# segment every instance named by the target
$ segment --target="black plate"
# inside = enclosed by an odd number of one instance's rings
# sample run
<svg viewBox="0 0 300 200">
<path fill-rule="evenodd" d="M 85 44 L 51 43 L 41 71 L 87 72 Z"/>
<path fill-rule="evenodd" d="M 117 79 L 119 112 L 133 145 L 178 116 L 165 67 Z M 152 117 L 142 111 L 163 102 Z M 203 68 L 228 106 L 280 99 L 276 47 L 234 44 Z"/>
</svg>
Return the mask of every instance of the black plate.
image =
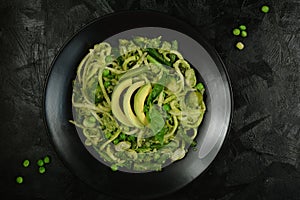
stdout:
<svg viewBox="0 0 300 200">
<path fill-rule="evenodd" d="M 98 191 L 112 195 L 130 198 L 152 198 L 172 192 L 179 189 L 190 182 L 202 173 L 211 163 L 219 151 L 228 131 L 231 120 L 233 105 L 232 94 L 229 79 L 223 64 L 216 52 L 206 43 L 198 32 L 187 24 L 177 19 L 161 13 L 146 11 L 127 12 L 117 13 L 103 17 L 86 26 L 69 40 L 61 50 L 52 64 L 45 89 L 44 104 L 45 121 L 48 129 L 50 137 L 56 150 L 66 166 L 82 180 Z M 162 35 L 164 40 L 177 40 L 182 54 L 196 69 L 200 73 L 206 88 L 206 99 L 207 111 L 203 121 L 198 130 L 197 143 L 198 141 L 197 151 L 190 150 L 184 159 L 178 161 L 166 167 L 160 172 L 136 173 L 130 173 L 118 171 L 114 172 L 108 167 L 97 160 L 85 147 L 77 133 L 75 127 L 67 121 L 73 118 L 71 101 L 72 87 L 72 81 L 75 77 L 78 64 L 94 45 L 111 37 L 125 36 L 130 37 L 134 35 L 141 35 L 151 37 Z"/>
</svg>

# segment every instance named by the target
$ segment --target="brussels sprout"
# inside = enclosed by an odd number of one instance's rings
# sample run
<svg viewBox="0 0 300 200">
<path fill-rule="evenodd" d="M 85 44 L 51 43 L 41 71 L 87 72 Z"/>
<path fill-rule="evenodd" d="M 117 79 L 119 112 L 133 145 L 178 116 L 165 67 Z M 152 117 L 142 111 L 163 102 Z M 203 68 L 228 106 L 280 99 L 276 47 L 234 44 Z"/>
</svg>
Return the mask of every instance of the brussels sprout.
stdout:
<svg viewBox="0 0 300 200">
<path fill-rule="evenodd" d="M 174 161 L 181 159 L 184 157 L 186 152 L 185 151 L 183 148 L 180 148 L 178 149 L 172 154 L 171 159 Z"/>
<path fill-rule="evenodd" d="M 191 87 L 194 87 L 196 84 L 196 78 L 194 70 L 191 68 L 189 69 L 187 69 L 185 73 L 186 84 Z"/>
<path fill-rule="evenodd" d="M 118 151 L 124 151 L 130 148 L 131 147 L 131 143 L 127 141 L 123 141 L 119 142 L 119 143 L 115 145 L 115 150 Z"/>
<path fill-rule="evenodd" d="M 202 101 L 203 101 L 203 97 L 201 93 L 199 92 L 189 92 L 187 95 L 186 102 L 187 106 L 191 108 L 196 108 L 200 106 Z"/>
</svg>

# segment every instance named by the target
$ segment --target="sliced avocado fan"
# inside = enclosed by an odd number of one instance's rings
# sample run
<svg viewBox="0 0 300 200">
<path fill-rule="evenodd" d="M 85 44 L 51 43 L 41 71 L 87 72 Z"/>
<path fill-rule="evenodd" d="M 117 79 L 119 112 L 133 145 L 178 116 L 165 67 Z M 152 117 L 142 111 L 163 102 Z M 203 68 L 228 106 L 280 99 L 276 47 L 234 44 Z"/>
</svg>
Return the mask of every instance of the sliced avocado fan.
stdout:
<svg viewBox="0 0 300 200">
<path fill-rule="evenodd" d="M 152 88 L 150 83 L 148 83 L 140 88 L 136 94 L 134 98 L 134 110 L 139 121 L 143 123 L 143 125 L 147 125 L 149 123 L 144 113 L 144 104 L 147 97 L 151 91 Z"/>
<path fill-rule="evenodd" d="M 132 79 L 125 79 L 125 80 L 121 82 L 117 85 L 115 86 L 114 91 L 112 95 L 111 106 L 113 115 L 115 116 L 118 121 L 127 126 L 132 127 L 134 126 L 131 122 L 125 115 L 122 110 L 119 103 L 122 92 L 126 89 L 131 85 L 132 85 Z"/>
<path fill-rule="evenodd" d="M 135 115 L 132 110 L 130 102 L 130 100 L 135 90 L 136 90 L 146 83 L 144 81 L 140 81 L 131 85 L 126 92 L 123 101 L 123 107 L 125 115 L 128 116 L 128 117 L 130 121 L 134 126 L 139 128 L 143 128 L 144 126 L 141 122 Z"/>
</svg>

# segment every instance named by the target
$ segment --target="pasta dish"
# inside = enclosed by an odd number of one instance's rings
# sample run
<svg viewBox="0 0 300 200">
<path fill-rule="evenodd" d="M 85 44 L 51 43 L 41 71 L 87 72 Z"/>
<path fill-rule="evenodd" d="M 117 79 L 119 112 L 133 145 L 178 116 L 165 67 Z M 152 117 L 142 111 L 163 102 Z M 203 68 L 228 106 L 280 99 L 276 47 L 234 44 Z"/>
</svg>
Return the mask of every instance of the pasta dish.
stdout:
<svg viewBox="0 0 300 200">
<path fill-rule="evenodd" d="M 195 139 L 206 109 L 203 97 L 205 90 L 204 86 L 198 79 L 194 69 L 178 50 L 178 41 L 162 41 L 162 37 L 150 38 L 138 36 L 130 40 L 126 39 L 120 39 L 117 48 L 111 44 L 104 42 L 95 45 L 83 59 L 77 69 L 77 75 L 73 83 L 72 102 L 74 117 L 70 122 L 76 126 L 85 137 L 85 145 L 93 148 L 102 160 L 114 170 L 124 169 L 142 172 L 149 171 L 160 171 L 165 166 L 173 162 L 184 158 L 190 146 L 196 145 Z"/>
</svg>

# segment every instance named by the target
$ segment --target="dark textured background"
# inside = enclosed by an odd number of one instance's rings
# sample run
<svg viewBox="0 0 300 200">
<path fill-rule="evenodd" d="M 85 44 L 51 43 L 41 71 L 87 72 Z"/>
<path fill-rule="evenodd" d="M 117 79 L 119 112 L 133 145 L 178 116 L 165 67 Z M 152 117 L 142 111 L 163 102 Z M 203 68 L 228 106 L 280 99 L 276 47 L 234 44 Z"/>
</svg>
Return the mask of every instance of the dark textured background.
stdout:
<svg viewBox="0 0 300 200">
<path fill-rule="evenodd" d="M 70 173 L 57 157 L 50 143 L 42 118 L 42 97 L 45 80 L 51 62 L 64 42 L 83 26 L 97 17 L 120 10 L 150 9 L 164 12 L 177 17 L 195 26 L 216 49 L 224 60 L 232 82 L 235 105 L 232 127 L 228 137 L 221 151 L 207 172 L 179 191 L 161 199 L 189 200 L 196 199 L 208 200 L 279 199 L 300 199 L 300 0 L 269 0 L 268 2 L 259 0 L 191 0 L 187 1 L 155 0 L 130 0 L 126 1 L 108 0 L 68 0 L 64 1 L 54 0 L 0 0 L 0 140 L 0 199 L 57 199 L 75 200 L 104 199 L 117 200 L 115 198 L 99 193 L 91 189 Z M 47 154 L 51 155 L 53 160 L 43 175 L 38 174 L 35 163 L 26 169 L 21 166 L 22 159 L 27 158 L 34 162 L 40 157 Z M 231 30 L 240 23 L 247 24 L 249 37 L 242 39 L 246 46 L 242 52 L 233 47 L 238 38 L 231 35 Z M 259 9 L 266 2 L 272 10 L 267 14 L 261 13 Z M 16 185 L 14 178 L 20 174 L 24 176 L 24 184 Z"/>
</svg>

